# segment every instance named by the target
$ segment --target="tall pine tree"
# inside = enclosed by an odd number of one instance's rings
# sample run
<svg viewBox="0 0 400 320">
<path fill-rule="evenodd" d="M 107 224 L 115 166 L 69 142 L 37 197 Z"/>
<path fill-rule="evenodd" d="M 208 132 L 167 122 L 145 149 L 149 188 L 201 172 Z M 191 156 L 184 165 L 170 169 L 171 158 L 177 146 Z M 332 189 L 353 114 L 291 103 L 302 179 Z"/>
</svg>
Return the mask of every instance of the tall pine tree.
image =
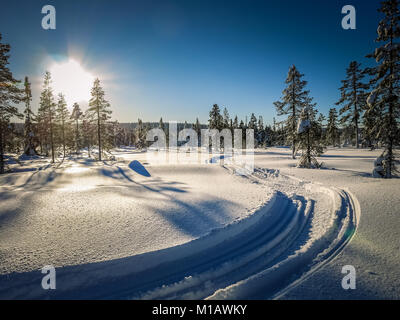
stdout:
<svg viewBox="0 0 400 320">
<path fill-rule="evenodd" d="M 285 122 L 286 137 L 292 146 L 292 156 L 295 160 L 297 137 L 297 133 L 296 129 L 300 114 L 305 105 L 305 100 L 309 92 L 305 90 L 306 84 L 307 86 L 307 81 L 302 80 L 304 75 L 300 73 L 294 65 L 289 68 L 289 70 L 286 81 L 287 87 L 282 91 L 283 96 L 281 101 L 273 102 L 277 110 L 278 116 L 288 115 L 288 116 Z"/>
<path fill-rule="evenodd" d="M 105 93 L 102 87 L 98 78 L 94 81 L 93 87 L 91 91 L 91 98 L 89 102 L 89 111 L 93 114 L 96 119 L 97 127 L 97 135 L 99 156 L 99 160 L 102 161 L 102 143 L 106 138 L 107 131 L 106 130 L 107 121 L 110 119 L 110 114 L 113 112 L 109 109 L 111 105 L 105 99 Z"/>
<path fill-rule="evenodd" d="M 400 116 L 400 103 L 399 99 L 400 91 L 400 45 L 399 41 L 400 33 L 400 27 L 399 23 L 400 19 L 399 0 L 388 0 L 381 3 L 381 7 L 378 11 L 384 14 L 383 18 L 379 23 L 377 31 L 378 36 L 376 42 L 382 44 L 371 54 L 366 56 L 375 59 L 377 66 L 367 69 L 367 72 L 372 76 L 371 83 L 373 89 L 367 100 L 369 109 L 374 111 L 380 115 L 376 120 L 378 129 L 376 137 L 386 149 L 381 157 L 382 161 L 382 167 L 381 176 L 385 178 L 391 178 L 396 169 L 395 164 L 396 160 L 394 150 L 395 145 L 399 143 L 399 132 L 398 123 Z"/>
<path fill-rule="evenodd" d="M 34 133 L 33 126 L 34 114 L 31 108 L 32 94 L 31 89 L 31 85 L 29 81 L 28 77 L 25 77 L 24 86 L 24 96 L 25 108 L 24 113 L 25 117 L 24 130 L 24 154 L 31 156 L 37 154 L 34 143 Z"/>
<path fill-rule="evenodd" d="M 61 143 L 63 148 L 63 158 L 65 158 L 66 152 L 66 132 L 67 128 L 69 125 L 69 120 L 70 116 L 69 112 L 67 108 L 67 104 L 65 98 L 65 96 L 61 93 L 59 93 L 58 97 L 56 113 L 56 120 L 58 124 L 60 132 Z"/>
<path fill-rule="evenodd" d="M 315 103 L 312 102 L 313 99 L 310 97 L 305 97 L 305 105 L 301 113 L 297 131 L 299 143 L 299 148 L 302 152 L 298 165 L 299 167 L 308 168 L 317 167 L 315 168 L 320 168 L 321 164 L 317 161 L 317 157 L 323 153 L 323 147 L 321 146 L 319 134 L 319 126 L 316 120 L 316 116 L 317 112 L 315 109 Z"/>
<path fill-rule="evenodd" d="M 10 119 L 14 117 L 22 119 L 23 115 L 19 113 L 15 105 L 24 100 L 23 91 L 18 87 L 19 81 L 14 78 L 11 71 L 8 67 L 10 55 L 9 56 L 10 49 L 10 45 L 1 43 L 2 37 L 0 32 L 0 174 L 5 173 L 5 160 L 4 160 L 6 136 L 10 128 Z"/>
<path fill-rule="evenodd" d="M 327 145 L 331 145 L 335 147 L 338 144 L 339 140 L 338 118 L 338 116 L 336 108 L 332 108 L 329 110 L 329 114 L 328 121 L 326 135 L 326 143 Z"/>
<path fill-rule="evenodd" d="M 335 105 L 343 105 L 339 112 L 342 117 L 340 120 L 343 125 L 347 125 L 349 124 L 354 127 L 355 143 L 356 147 L 359 148 L 359 127 L 362 114 L 366 106 L 366 90 L 368 89 L 368 85 L 362 82 L 365 75 L 360 68 L 361 64 L 355 61 L 352 61 L 346 71 L 346 79 L 342 81 L 343 86 L 339 89 L 341 92 L 341 98 Z"/>
<path fill-rule="evenodd" d="M 48 129 L 49 141 L 51 150 L 52 162 L 53 164 L 55 161 L 55 148 L 54 133 L 54 129 L 56 109 L 55 110 L 56 105 L 54 101 L 53 91 L 51 87 L 51 75 L 49 71 L 46 71 L 44 76 L 43 89 L 41 93 L 40 100 L 40 106 L 44 114 L 42 115 L 44 116 L 43 120 Z"/>
</svg>

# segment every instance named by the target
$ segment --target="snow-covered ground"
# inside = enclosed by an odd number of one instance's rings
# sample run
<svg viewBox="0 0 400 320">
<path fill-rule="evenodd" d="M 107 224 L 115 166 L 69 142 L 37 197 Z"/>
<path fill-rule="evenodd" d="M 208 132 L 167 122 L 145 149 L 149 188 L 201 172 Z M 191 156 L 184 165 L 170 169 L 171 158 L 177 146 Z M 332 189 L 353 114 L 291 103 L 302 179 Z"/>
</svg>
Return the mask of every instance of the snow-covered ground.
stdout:
<svg viewBox="0 0 400 320">
<path fill-rule="evenodd" d="M 399 271 L 389 271 L 399 264 L 398 221 L 392 204 L 399 200 L 400 180 L 376 180 L 369 176 L 379 151 L 329 150 L 322 158 L 326 169 L 312 170 L 296 168 L 287 148 L 273 148 L 255 151 L 256 172 L 248 176 L 236 176 L 234 167 L 207 164 L 165 165 L 148 162 L 146 154 L 127 148 L 113 152 L 117 160 L 100 163 L 83 158 L 69 158 L 52 167 L 44 159 L 26 160 L 29 170 L 0 176 L 0 298 L 149 298 L 271 298 L 277 291 L 298 280 L 289 290 L 278 292 L 278 298 L 322 297 L 312 289 L 319 286 L 334 298 L 345 298 L 350 294 L 341 289 L 341 260 L 347 256 L 346 262 L 360 268 L 359 280 L 371 284 L 369 276 L 376 277 L 369 250 L 373 250 L 392 263 L 381 262 L 387 267 L 386 277 L 388 286 Z M 42 289 L 40 269 L 46 265 L 55 265 L 57 272 L 57 289 L 50 292 Z M 377 241 L 390 247 L 380 248 Z M 376 229 L 389 232 L 376 234 Z M 379 214 L 385 215 L 385 219 L 379 219 Z"/>
</svg>

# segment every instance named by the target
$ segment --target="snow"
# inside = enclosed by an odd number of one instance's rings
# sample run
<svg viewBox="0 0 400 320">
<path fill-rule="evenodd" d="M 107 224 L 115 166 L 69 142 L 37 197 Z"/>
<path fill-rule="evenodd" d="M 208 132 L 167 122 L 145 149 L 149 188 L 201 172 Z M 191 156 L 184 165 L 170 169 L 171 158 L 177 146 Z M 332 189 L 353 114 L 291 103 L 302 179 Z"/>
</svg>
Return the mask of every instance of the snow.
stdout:
<svg viewBox="0 0 400 320">
<path fill-rule="evenodd" d="M 347 149 L 331 149 L 321 157 L 325 168 L 317 170 L 299 169 L 288 148 L 272 148 L 255 151 L 255 171 L 253 175 L 239 176 L 234 165 L 208 164 L 163 164 L 147 162 L 146 153 L 127 147 L 113 151 L 116 161 L 97 162 L 83 157 L 71 157 L 55 165 L 50 165 L 43 159 L 28 159 L 26 165 L 35 171 L 23 171 L 0 176 L 0 298 L 142 298 L 146 299 L 255 298 L 320 298 L 320 293 L 312 289 L 317 286 L 330 298 L 346 298 L 349 293 L 341 289 L 340 264 L 353 264 L 358 268 L 376 273 L 386 269 L 383 285 L 393 289 L 392 296 L 398 297 L 396 276 L 399 262 L 399 221 L 392 208 L 400 198 L 400 180 L 373 179 L 371 174 L 375 160 L 381 151 Z M 57 290 L 50 292 L 41 289 L 41 267 L 50 264 L 57 267 Z M 364 272 L 361 282 L 365 287 L 376 288 L 378 284 L 374 275 Z M 381 263 L 372 257 L 374 253 L 383 258 Z"/>
</svg>

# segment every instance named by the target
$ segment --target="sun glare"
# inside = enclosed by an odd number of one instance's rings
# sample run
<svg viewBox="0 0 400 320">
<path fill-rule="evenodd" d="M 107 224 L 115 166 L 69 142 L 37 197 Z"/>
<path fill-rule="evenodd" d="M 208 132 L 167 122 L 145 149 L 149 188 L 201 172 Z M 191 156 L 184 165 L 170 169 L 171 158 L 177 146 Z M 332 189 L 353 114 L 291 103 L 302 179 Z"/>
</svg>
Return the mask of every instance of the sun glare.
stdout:
<svg viewBox="0 0 400 320">
<path fill-rule="evenodd" d="M 56 63 L 51 66 L 50 71 L 52 78 L 52 86 L 55 94 L 61 93 L 65 94 L 67 102 L 69 106 L 75 102 L 88 102 L 90 98 L 90 91 L 93 85 L 94 80 L 94 76 L 84 69 L 77 61 L 71 59 L 63 63 Z"/>
</svg>

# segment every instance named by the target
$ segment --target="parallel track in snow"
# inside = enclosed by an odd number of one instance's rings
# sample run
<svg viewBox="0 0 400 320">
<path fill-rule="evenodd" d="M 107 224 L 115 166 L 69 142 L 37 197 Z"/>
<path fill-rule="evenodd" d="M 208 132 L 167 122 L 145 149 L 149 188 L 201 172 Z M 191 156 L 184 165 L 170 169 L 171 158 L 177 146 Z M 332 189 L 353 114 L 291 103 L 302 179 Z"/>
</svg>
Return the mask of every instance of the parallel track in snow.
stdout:
<svg viewBox="0 0 400 320">
<path fill-rule="evenodd" d="M 312 242 L 304 252 L 297 251 L 304 243 L 304 236 L 309 230 L 314 208 L 314 200 L 300 197 L 290 197 L 277 191 L 270 203 L 248 218 L 211 233 L 205 237 L 180 246 L 160 251 L 160 263 L 157 263 L 157 252 L 152 253 L 152 265 L 132 272 L 124 259 L 119 262 L 113 262 L 108 265 L 89 265 L 60 268 L 57 272 L 57 290 L 50 292 L 36 288 L 42 275 L 31 274 L 23 276 L 13 275 L 8 283 L 14 290 L 7 290 L 7 286 L 0 288 L 0 297 L 5 296 L 18 298 L 91 299 L 137 299 L 198 299 L 213 298 L 226 299 L 279 298 L 286 292 L 299 284 L 339 254 L 355 233 L 360 210 L 357 200 L 347 191 L 329 188 L 333 207 L 336 217 L 332 226 L 322 238 Z M 262 182 L 262 178 L 252 175 L 248 177 Z"/>
</svg>

